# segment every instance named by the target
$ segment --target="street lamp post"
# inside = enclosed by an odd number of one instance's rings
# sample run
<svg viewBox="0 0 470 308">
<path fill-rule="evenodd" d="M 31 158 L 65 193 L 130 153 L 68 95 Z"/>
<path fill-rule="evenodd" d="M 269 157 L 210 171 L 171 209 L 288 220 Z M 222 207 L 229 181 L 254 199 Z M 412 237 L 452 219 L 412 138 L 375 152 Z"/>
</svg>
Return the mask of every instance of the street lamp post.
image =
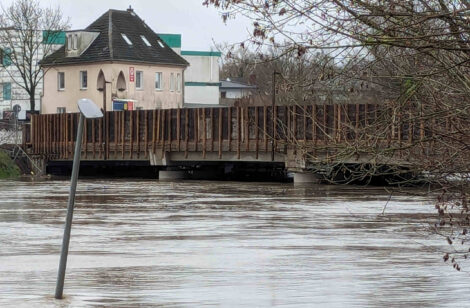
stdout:
<svg viewBox="0 0 470 308">
<path fill-rule="evenodd" d="M 60 258 L 56 288 L 55 293 L 55 299 L 63 299 L 63 291 L 65 274 L 70 238 L 71 229 L 76 189 L 79 170 L 83 129 L 85 119 L 101 118 L 103 115 L 100 109 L 89 99 L 80 99 L 78 102 L 78 107 L 80 111 L 80 115 L 76 141 L 74 156 L 70 190 L 68 202 L 66 219 Z"/>
</svg>

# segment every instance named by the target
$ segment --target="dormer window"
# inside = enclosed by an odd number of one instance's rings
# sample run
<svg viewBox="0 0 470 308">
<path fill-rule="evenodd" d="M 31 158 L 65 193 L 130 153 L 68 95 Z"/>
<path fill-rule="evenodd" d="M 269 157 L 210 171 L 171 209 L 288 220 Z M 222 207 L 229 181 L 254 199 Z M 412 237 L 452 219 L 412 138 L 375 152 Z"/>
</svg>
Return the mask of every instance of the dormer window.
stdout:
<svg viewBox="0 0 470 308">
<path fill-rule="evenodd" d="M 151 44 L 150 43 L 144 35 L 142 35 L 140 36 L 144 43 L 149 47 L 151 47 Z"/>
<path fill-rule="evenodd" d="M 71 35 L 67 35 L 67 48 L 68 50 L 72 50 L 72 35 L 70 34 Z"/>
<path fill-rule="evenodd" d="M 128 45 L 133 45 L 133 44 L 129 38 L 128 38 L 126 34 L 122 33 L 121 34 L 121 35 Z"/>
<path fill-rule="evenodd" d="M 158 43 L 162 49 L 163 48 L 165 47 L 163 43 L 159 40 L 158 39 Z"/>
<path fill-rule="evenodd" d="M 79 35 L 75 34 L 73 36 L 73 48 L 74 50 L 78 49 L 78 36 Z"/>
</svg>

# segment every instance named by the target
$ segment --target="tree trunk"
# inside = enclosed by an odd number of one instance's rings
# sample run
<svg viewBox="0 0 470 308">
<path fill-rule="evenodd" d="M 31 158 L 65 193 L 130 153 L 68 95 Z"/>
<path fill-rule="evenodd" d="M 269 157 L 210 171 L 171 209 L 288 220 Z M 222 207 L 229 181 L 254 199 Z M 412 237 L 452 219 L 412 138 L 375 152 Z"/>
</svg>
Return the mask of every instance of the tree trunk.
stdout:
<svg viewBox="0 0 470 308">
<path fill-rule="evenodd" d="M 35 110 L 35 93 L 33 90 L 30 94 L 30 112 L 31 110 L 33 114 Z"/>
</svg>

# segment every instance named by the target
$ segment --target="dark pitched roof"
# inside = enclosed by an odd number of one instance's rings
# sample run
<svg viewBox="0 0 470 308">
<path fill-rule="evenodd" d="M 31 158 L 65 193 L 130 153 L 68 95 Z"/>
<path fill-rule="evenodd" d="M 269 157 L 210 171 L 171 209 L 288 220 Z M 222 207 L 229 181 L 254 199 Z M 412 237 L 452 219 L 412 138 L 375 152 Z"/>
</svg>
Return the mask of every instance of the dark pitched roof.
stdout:
<svg viewBox="0 0 470 308">
<path fill-rule="evenodd" d="M 78 57 L 65 57 L 65 46 L 63 46 L 55 52 L 41 61 L 42 65 L 85 63 L 100 61 L 125 61 L 188 66 L 188 62 L 176 53 L 149 27 L 131 10 L 124 11 L 116 10 L 109 10 L 87 27 L 85 31 L 101 32 L 87 50 Z M 120 34 L 125 34 L 132 41 L 133 45 L 128 45 Z M 145 36 L 152 46 L 147 46 L 142 39 L 141 35 Z M 159 45 L 159 40 L 165 47 Z"/>
</svg>

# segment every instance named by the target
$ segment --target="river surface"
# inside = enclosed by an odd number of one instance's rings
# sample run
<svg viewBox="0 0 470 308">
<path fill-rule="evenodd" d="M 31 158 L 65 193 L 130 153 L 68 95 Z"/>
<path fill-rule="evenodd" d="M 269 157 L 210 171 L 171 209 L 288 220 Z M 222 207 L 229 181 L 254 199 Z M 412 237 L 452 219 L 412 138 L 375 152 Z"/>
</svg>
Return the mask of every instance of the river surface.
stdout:
<svg viewBox="0 0 470 308">
<path fill-rule="evenodd" d="M 79 183 L 63 300 L 53 299 L 67 202 L 69 181 L 0 181 L 0 307 L 324 307 L 470 307 L 470 279 L 468 271 L 457 272 L 441 260 L 444 240 L 428 233 L 429 224 L 436 221 L 434 205 L 421 197 L 404 194 L 392 196 L 381 188 L 367 188 L 356 186 L 295 186 L 291 184 L 187 181 L 178 183 L 160 182 L 153 180 L 111 180 L 81 179 Z"/>
</svg>

